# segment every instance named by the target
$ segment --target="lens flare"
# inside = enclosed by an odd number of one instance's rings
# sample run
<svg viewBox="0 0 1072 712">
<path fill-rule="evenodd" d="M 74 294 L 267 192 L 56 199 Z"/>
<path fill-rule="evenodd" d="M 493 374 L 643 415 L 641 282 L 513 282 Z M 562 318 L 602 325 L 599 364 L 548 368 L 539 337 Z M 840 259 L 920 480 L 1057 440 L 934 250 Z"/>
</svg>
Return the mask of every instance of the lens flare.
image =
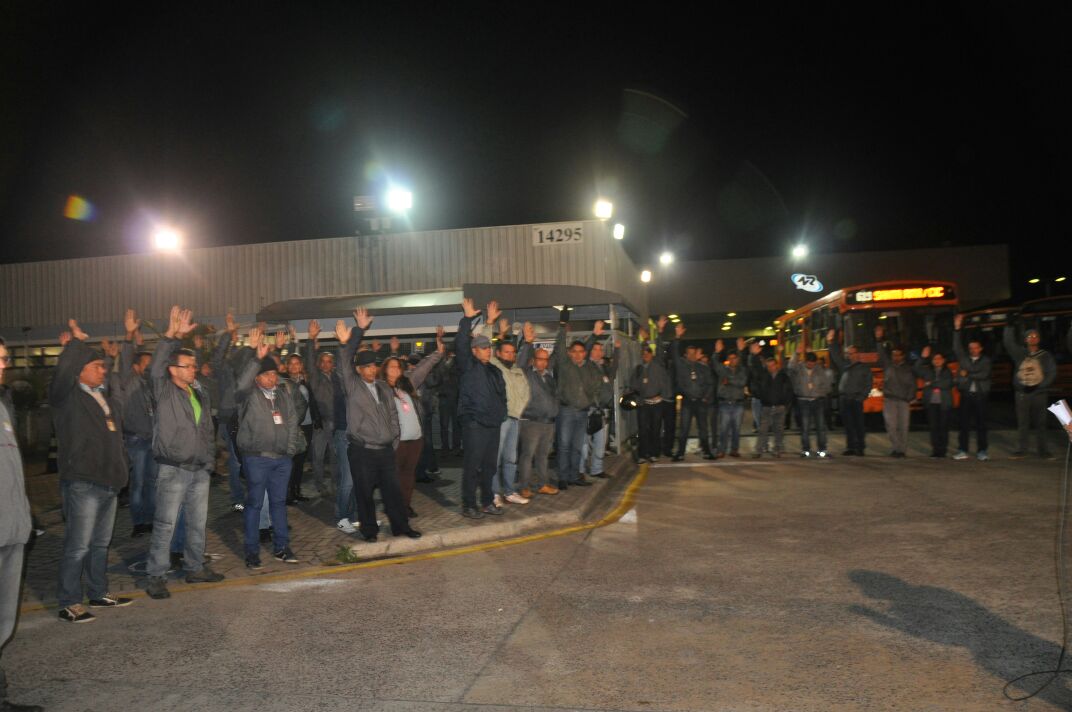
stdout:
<svg viewBox="0 0 1072 712">
<path fill-rule="evenodd" d="M 92 220 L 95 214 L 95 210 L 93 204 L 80 196 L 71 194 L 67 199 L 64 209 L 64 216 L 69 219 L 84 221 L 88 221 Z"/>
</svg>

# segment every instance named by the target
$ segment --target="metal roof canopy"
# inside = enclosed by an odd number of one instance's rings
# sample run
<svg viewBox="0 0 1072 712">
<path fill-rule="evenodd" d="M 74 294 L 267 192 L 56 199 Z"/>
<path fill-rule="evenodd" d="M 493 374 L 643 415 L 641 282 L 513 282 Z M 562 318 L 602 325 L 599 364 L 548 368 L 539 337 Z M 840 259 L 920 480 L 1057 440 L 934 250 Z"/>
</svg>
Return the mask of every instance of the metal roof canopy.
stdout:
<svg viewBox="0 0 1072 712">
<path fill-rule="evenodd" d="M 463 296 L 472 298 L 476 306 L 482 310 L 491 299 L 497 301 L 505 317 L 515 321 L 546 323 L 558 321 L 558 306 L 573 306 L 571 319 L 577 321 L 591 321 L 610 318 L 612 310 L 616 319 L 637 319 L 636 314 L 623 303 L 623 297 L 619 294 L 599 289 L 565 285 L 465 284 L 462 290 L 432 291 L 389 294 L 369 294 L 280 301 L 267 306 L 257 313 L 256 319 L 270 324 L 293 323 L 300 331 L 305 329 L 310 319 L 331 320 L 350 317 L 356 307 L 365 307 L 376 320 L 372 332 L 415 333 L 430 333 L 441 323 L 448 332 L 455 331 L 462 314 L 460 307 Z M 330 330 L 334 324 L 322 324 L 322 328 Z"/>
</svg>

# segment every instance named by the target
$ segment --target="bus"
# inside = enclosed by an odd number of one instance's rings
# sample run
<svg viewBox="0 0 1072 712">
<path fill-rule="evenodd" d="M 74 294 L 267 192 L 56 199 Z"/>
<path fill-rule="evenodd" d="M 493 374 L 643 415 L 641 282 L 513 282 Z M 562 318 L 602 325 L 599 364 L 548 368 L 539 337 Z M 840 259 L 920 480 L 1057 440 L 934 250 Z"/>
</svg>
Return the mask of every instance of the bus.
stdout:
<svg viewBox="0 0 1072 712">
<path fill-rule="evenodd" d="M 871 364 L 874 375 L 872 391 L 864 404 L 865 414 L 882 412 L 882 375 L 874 333 L 877 326 L 884 326 L 886 339 L 905 348 L 907 358 L 912 362 L 919 357 L 923 347 L 928 345 L 946 355 L 951 368 L 956 366 L 953 350 L 954 317 L 957 312 L 957 288 L 954 283 L 941 281 L 892 281 L 859 285 L 836 290 L 813 302 L 788 313 L 774 322 L 781 356 L 785 359 L 797 352 L 802 342 L 806 351 L 812 351 L 830 364 L 827 334 L 830 329 L 837 329 L 843 336 L 843 347 L 855 346 L 863 362 Z M 918 397 L 912 408 L 920 408 Z"/>
</svg>

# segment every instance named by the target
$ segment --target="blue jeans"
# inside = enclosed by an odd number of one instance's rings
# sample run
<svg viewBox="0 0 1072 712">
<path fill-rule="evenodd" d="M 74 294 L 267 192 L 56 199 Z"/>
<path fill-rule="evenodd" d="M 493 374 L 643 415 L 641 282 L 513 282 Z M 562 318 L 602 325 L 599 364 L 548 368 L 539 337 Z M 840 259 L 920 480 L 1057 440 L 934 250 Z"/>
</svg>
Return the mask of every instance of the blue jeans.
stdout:
<svg viewBox="0 0 1072 712">
<path fill-rule="evenodd" d="M 60 480 L 62 504 L 66 522 L 63 550 L 59 567 L 58 597 L 60 609 L 83 602 L 82 576 L 84 571 L 90 599 L 101 599 L 108 593 L 107 568 L 108 549 L 112 536 L 117 506 L 117 489 L 83 480 Z"/>
<path fill-rule="evenodd" d="M 608 434 L 608 428 L 606 424 L 604 427 L 594 434 L 585 436 L 582 446 L 580 470 L 589 474 L 595 475 L 602 474 L 604 470 L 603 462 Z M 586 467 L 589 459 L 591 455 L 591 465 Z"/>
<path fill-rule="evenodd" d="M 558 431 L 557 454 L 557 476 L 559 481 L 568 484 L 579 481 L 582 447 L 587 435 L 588 410 L 575 408 L 563 405 L 560 409 L 557 421 L 559 427 Z"/>
<path fill-rule="evenodd" d="M 244 500 L 244 493 L 241 478 L 241 463 L 228 430 L 230 417 L 225 418 L 221 415 L 218 430 L 218 435 L 227 447 L 228 456 L 227 463 L 231 501 L 232 505 L 240 503 Z"/>
<path fill-rule="evenodd" d="M 500 425 L 500 431 L 496 475 L 493 482 L 493 489 L 495 494 L 503 495 L 514 494 L 517 490 L 517 464 L 520 424 L 518 420 L 513 418 L 508 418 Z"/>
<path fill-rule="evenodd" d="M 129 507 L 132 523 L 136 525 L 152 524 L 154 520 L 156 482 L 158 467 L 153 457 L 151 440 L 128 434 L 124 436 L 124 443 L 130 464 Z"/>
<path fill-rule="evenodd" d="M 348 451 L 349 445 L 346 430 L 335 430 L 333 439 L 336 457 L 336 495 L 335 514 L 336 520 L 347 519 L 352 522 L 357 521 L 356 506 L 356 500 L 353 490 L 353 481 L 350 468 Z"/>
<path fill-rule="evenodd" d="M 743 412 L 743 404 L 739 402 L 733 403 L 726 401 L 720 401 L 718 410 L 719 422 L 719 449 L 722 454 L 730 452 L 737 452 L 739 448 L 740 429 Z"/>
<path fill-rule="evenodd" d="M 799 411 L 801 426 L 801 435 L 802 451 L 811 452 L 810 441 L 810 431 L 816 430 L 818 450 L 824 453 L 827 449 L 827 435 L 825 409 L 825 398 L 815 399 L 798 399 L 797 403 Z"/>
<path fill-rule="evenodd" d="M 267 492 L 272 523 L 274 551 L 278 552 L 287 548 L 289 544 L 289 537 L 286 508 L 286 499 L 292 465 L 292 457 L 269 458 L 257 456 L 244 456 L 243 467 L 246 473 L 247 491 L 244 514 L 245 534 L 245 552 L 247 556 L 258 556 L 260 551 L 259 526 L 266 491 Z"/>
<path fill-rule="evenodd" d="M 149 576 L 160 577 L 166 575 L 169 567 L 173 536 L 180 519 L 180 512 L 185 516 L 187 525 L 182 544 L 185 571 L 190 574 L 200 571 L 203 567 L 210 476 L 207 470 L 191 471 L 168 465 L 160 465 L 158 479 L 156 515 L 154 521 L 147 570 Z"/>
</svg>

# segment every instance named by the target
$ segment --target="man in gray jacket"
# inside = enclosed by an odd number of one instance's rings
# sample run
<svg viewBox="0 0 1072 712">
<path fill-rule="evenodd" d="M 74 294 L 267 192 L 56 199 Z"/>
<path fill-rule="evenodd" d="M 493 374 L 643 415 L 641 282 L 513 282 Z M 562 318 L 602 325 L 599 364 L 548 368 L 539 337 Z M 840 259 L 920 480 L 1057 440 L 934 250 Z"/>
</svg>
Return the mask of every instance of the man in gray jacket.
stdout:
<svg viewBox="0 0 1072 712">
<path fill-rule="evenodd" d="M 630 389 L 636 392 L 639 403 L 637 410 L 638 418 L 638 447 L 637 456 L 640 461 L 656 462 L 661 450 L 660 434 L 662 419 L 662 404 L 665 399 L 672 398 L 672 387 L 666 369 L 655 359 L 653 346 L 641 340 L 641 363 L 636 368 L 630 384 Z"/>
<path fill-rule="evenodd" d="M 739 457 L 740 426 L 743 413 L 744 393 L 748 378 L 747 370 L 740 361 L 744 351 L 746 343 L 744 339 L 738 339 L 737 344 L 738 351 L 723 356 L 724 342 L 720 339 L 715 342 L 714 353 L 710 365 L 718 379 L 717 392 L 719 404 L 719 451 L 716 457 L 721 458 L 726 456 Z"/>
<path fill-rule="evenodd" d="M 156 494 L 156 507 L 147 570 L 149 579 L 147 593 L 153 599 L 164 599 L 170 596 L 166 583 L 172 538 L 181 511 L 185 513 L 186 530 L 183 557 L 187 583 L 216 582 L 225 578 L 204 565 L 205 532 L 209 494 L 210 472 L 215 462 L 215 433 L 209 396 L 197 381 L 197 360 L 194 352 L 180 347 L 182 339 L 193 330 L 192 311 L 173 306 L 170 314 L 169 327 L 157 345 L 153 358 L 151 378 L 156 407 L 153 443 L 153 455 L 159 467 Z"/>
<path fill-rule="evenodd" d="M 291 396 L 280 386 L 278 366 L 268 355 L 270 348 L 261 329 L 254 326 L 250 333 L 249 347 L 254 353 L 236 381 L 236 403 L 239 413 L 239 424 L 236 440 L 247 482 L 247 491 L 244 512 L 244 541 L 247 569 L 262 569 L 260 555 L 260 520 L 266 491 L 270 510 L 274 557 L 281 562 L 297 564 L 298 560 L 290 549 L 286 505 L 286 498 L 292 466 L 292 457 L 297 452 L 300 433 L 295 405 Z"/>
<path fill-rule="evenodd" d="M 958 450 L 952 458 L 958 460 L 968 459 L 969 455 L 970 435 L 973 423 L 977 433 L 977 460 L 988 461 L 987 403 L 990 390 L 992 365 L 991 360 L 983 351 L 983 344 L 977 339 L 970 340 L 966 351 L 963 344 L 961 329 L 963 316 L 959 314 L 954 317 L 955 332 L 953 342 L 954 350 L 958 363 L 955 383 L 960 393 Z"/>
<path fill-rule="evenodd" d="M 1048 417 L 1046 413 L 1049 397 L 1049 390 L 1056 377 L 1056 364 L 1053 355 L 1040 348 L 1040 335 L 1036 329 L 1028 329 L 1025 333 L 1023 346 L 1016 343 L 1012 327 L 1005 327 L 1003 334 L 1004 346 L 1014 365 L 1013 379 L 1019 440 L 1019 449 L 1012 454 L 1013 459 L 1027 457 L 1031 428 L 1035 429 L 1039 456 L 1045 459 L 1054 459 L 1048 448 L 1045 440 Z"/>
<path fill-rule="evenodd" d="M 791 357 L 786 368 L 792 383 L 801 422 L 801 457 L 817 456 L 823 458 L 830 456 L 827 447 L 827 433 L 825 408 L 832 386 L 825 370 L 818 363 L 815 353 L 805 351 L 805 345 L 802 339 L 799 345 L 798 353 Z M 818 450 L 812 452 L 810 436 L 811 431 L 815 432 Z M 803 356 L 803 364 L 797 357 Z"/>
<path fill-rule="evenodd" d="M 115 395 L 121 402 L 124 415 L 123 422 L 123 438 L 130 464 L 129 509 L 133 526 L 132 537 L 139 537 L 151 531 L 155 510 L 155 496 L 157 468 L 152 452 L 153 422 L 155 406 L 151 386 L 148 381 L 149 367 L 152 355 L 142 351 L 135 351 L 135 346 L 141 343 L 140 324 L 133 309 L 128 309 L 125 315 L 126 340 L 122 345 L 119 357 L 118 387 Z"/>
<path fill-rule="evenodd" d="M 344 346 L 341 356 L 340 373 L 346 396 L 350 470 L 352 474 L 361 536 L 368 542 L 376 542 L 379 529 L 373 495 L 374 489 L 379 488 L 393 535 L 420 539 L 421 533 L 410 527 L 407 509 L 398 480 L 395 452 L 400 441 L 401 433 L 394 393 L 384 380 L 377 378 L 378 370 L 375 352 L 368 350 L 357 352 L 363 337 L 373 320 L 366 309 L 360 308 L 353 313 L 358 327 L 352 330 L 340 319 L 336 324 L 336 337 Z M 355 352 L 357 372 L 353 368 Z"/>
<path fill-rule="evenodd" d="M 907 361 L 903 347 L 890 345 L 884 341 L 885 332 L 882 326 L 874 328 L 879 361 L 883 369 L 883 412 L 885 428 L 890 439 L 892 449 L 890 456 L 896 458 L 906 457 L 910 415 L 910 403 L 916 398 L 917 390 L 916 376 L 911 365 Z"/>
<path fill-rule="evenodd" d="M 864 456 L 866 445 L 866 434 L 863 410 L 863 404 L 869 395 L 872 387 L 873 379 L 871 367 L 867 364 L 860 361 L 857 348 L 852 345 L 845 347 L 843 353 L 841 344 L 837 340 L 837 332 L 832 328 L 828 333 L 828 345 L 831 358 L 841 373 L 839 384 L 839 399 L 840 412 L 846 431 L 847 448 L 843 454 L 847 456 Z"/>
<path fill-rule="evenodd" d="M 16 437 L 14 411 L 6 389 L 0 386 L 0 652 L 13 635 L 18 614 L 24 549 L 31 532 L 31 514 L 26 494 L 22 462 Z M 0 709 L 27 712 L 39 711 L 44 708 L 34 705 L 19 705 L 7 700 L 7 678 L 0 666 Z M 9 356 L 4 341 L 0 338 L 0 384 L 9 362 Z"/>
<path fill-rule="evenodd" d="M 548 457 L 554 438 L 555 422 L 559 409 L 555 380 L 549 368 L 550 354 L 546 349 L 534 349 L 535 329 L 531 323 L 525 322 L 522 333 L 523 342 L 517 358 L 517 367 L 522 369 L 528 378 L 530 397 L 521 417 L 519 471 L 520 494 L 528 499 L 534 493 L 553 495 L 560 491 L 551 483 L 548 474 Z M 535 464 L 535 478 L 531 475 Z"/>
</svg>

